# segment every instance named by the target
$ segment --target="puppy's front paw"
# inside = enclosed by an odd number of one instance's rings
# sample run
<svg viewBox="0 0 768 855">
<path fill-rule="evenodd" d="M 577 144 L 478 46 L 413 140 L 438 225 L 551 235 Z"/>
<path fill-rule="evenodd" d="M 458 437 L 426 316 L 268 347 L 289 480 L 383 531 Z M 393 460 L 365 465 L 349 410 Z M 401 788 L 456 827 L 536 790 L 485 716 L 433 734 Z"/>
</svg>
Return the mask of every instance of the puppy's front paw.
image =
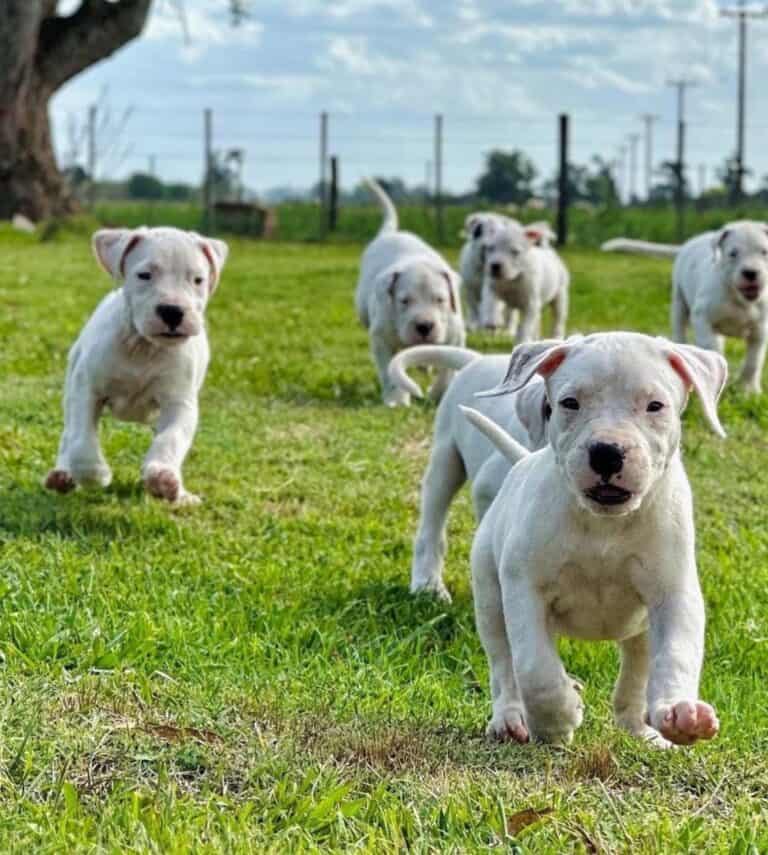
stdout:
<svg viewBox="0 0 768 855">
<path fill-rule="evenodd" d="M 44 484 L 45 488 L 63 494 L 68 493 L 75 489 L 76 483 L 71 474 L 65 470 L 59 469 L 53 469 L 47 474 Z"/>
<path fill-rule="evenodd" d="M 183 493 L 181 478 L 171 469 L 158 466 L 151 466 L 147 468 L 144 479 L 145 486 L 148 492 L 154 497 L 165 500 L 175 504 Z"/>
<path fill-rule="evenodd" d="M 664 737 L 671 742 L 680 745 L 689 745 L 703 739 L 713 739 L 719 731 L 719 721 L 713 708 L 707 703 L 700 701 L 679 701 L 673 704 L 663 704 L 656 708 L 651 719 L 651 724 Z"/>
<path fill-rule="evenodd" d="M 453 600 L 450 594 L 441 579 L 422 581 L 412 581 L 410 589 L 411 593 L 415 595 L 420 595 L 431 596 L 442 602 L 449 603 Z"/>
<path fill-rule="evenodd" d="M 410 395 L 403 390 L 399 389 L 387 391 L 383 396 L 383 401 L 386 406 L 392 408 L 400 406 L 410 406 Z"/>
<path fill-rule="evenodd" d="M 528 730 L 525 724 L 522 708 L 516 706 L 507 706 L 500 710 L 495 711 L 486 728 L 486 733 L 488 737 L 501 741 L 512 741 L 522 744 L 527 743 L 530 738 Z"/>
</svg>

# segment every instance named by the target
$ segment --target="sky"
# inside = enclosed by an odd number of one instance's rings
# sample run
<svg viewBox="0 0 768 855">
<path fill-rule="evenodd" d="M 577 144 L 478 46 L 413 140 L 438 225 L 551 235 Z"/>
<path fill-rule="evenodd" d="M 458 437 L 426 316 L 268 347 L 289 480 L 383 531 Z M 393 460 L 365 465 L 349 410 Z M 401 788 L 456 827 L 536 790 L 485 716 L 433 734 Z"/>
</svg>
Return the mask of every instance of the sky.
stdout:
<svg viewBox="0 0 768 855">
<path fill-rule="evenodd" d="M 472 190 L 489 149 L 525 150 L 545 179 L 553 174 L 557 160 L 557 114 L 571 115 L 572 162 L 585 163 L 594 155 L 614 160 L 638 133 L 635 187 L 641 196 L 645 190 L 643 113 L 654 115 L 654 163 L 675 158 L 676 94 L 667 81 L 683 77 L 696 82 L 686 93 L 689 177 L 694 188 L 715 183 L 715 170 L 734 149 L 736 129 L 737 25 L 718 13 L 729 4 L 715 0 L 295 0 L 250 0 L 250 19 L 234 29 L 229 22 L 225 0 L 184 0 L 186 36 L 174 0 L 156 0 L 144 36 L 66 85 L 51 103 L 54 133 L 61 162 L 84 157 L 82 133 L 90 104 L 99 103 L 107 125 L 101 132 L 105 154 L 99 168 L 102 178 L 117 178 L 153 167 L 163 180 L 199 182 L 203 169 L 203 109 L 213 109 L 214 146 L 220 150 L 245 149 L 245 184 L 260 192 L 276 186 L 309 187 L 319 175 L 319 113 L 328 111 L 329 153 L 339 156 L 342 185 L 350 187 L 366 174 L 403 177 L 410 184 L 434 175 L 434 114 L 444 115 L 443 185 L 452 193 Z M 768 86 L 768 18 L 750 23 L 747 104 L 746 164 L 754 171 L 753 184 L 768 173 Z M 628 155 L 623 176 L 625 189 L 632 183 Z M 62 14 L 79 5 L 75 0 L 61 0 Z"/>
</svg>

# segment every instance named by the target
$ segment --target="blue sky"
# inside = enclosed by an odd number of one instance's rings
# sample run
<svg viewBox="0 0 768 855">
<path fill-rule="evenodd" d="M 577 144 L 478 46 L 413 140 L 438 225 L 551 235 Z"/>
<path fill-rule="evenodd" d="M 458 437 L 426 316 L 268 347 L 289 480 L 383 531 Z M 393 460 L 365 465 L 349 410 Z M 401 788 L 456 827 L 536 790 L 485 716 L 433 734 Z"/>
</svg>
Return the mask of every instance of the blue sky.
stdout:
<svg viewBox="0 0 768 855">
<path fill-rule="evenodd" d="M 642 132 L 640 113 L 657 114 L 655 141 L 656 161 L 674 157 L 675 99 L 666 79 L 685 75 L 699 84 L 688 92 L 690 178 L 697 187 L 701 165 L 714 181 L 714 170 L 735 147 L 736 23 L 720 18 L 716 0 L 340 0 L 251 0 L 251 20 L 235 30 L 229 25 L 224 0 L 185 0 L 189 39 L 185 40 L 173 0 L 157 0 L 145 36 L 64 87 L 54 100 L 52 112 L 60 158 L 66 159 L 71 129 L 84 121 L 88 107 L 104 93 L 114 117 L 131 108 L 118 152 L 104 159 L 102 175 L 115 178 L 148 166 L 151 156 L 164 179 L 198 181 L 202 172 L 202 109 L 213 108 L 215 145 L 220 149 L 246 148 L 245 174 L 247 186 L 260 190 L 278 185 L 309 186 L 318 176 L 318 112 L 330 113 L 330 152 L 340 155 L 342 182 L 348 187 L 365 174 L 400 175 L 411 183 L 423 181 L 432 153 L 433 114 L 445 114 L 444 183 L 452 192 L 472 188 L 487 151 L 495 147 L 524 149 L 547 177 L 556 163 L 556 115 L 568 111 L 573 121 L 573 161 L 584 162 L 593 154 L 613 159 L 630 134 Z M 747 162 L 758 177 L 768 173 L 768 86 L 768 19 L 751 24 L 748 103 Z M 641 143 L 639 148 L 638 191 L 644 187 Z M 78 3 L 64 0 L 62 10 Z"/>
</svg>

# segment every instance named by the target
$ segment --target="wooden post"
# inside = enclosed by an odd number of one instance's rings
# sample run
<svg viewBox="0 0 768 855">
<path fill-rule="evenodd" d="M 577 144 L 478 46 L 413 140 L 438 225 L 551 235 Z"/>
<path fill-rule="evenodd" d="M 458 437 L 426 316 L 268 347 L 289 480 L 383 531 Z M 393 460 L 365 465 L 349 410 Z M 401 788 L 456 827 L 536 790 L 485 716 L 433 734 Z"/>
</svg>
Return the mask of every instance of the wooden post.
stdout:
<svg viewBox="0 0 768 855">
<path fill-rule="evenodd" d="M 89 108 L 88 115 L 88 171 L 89 175 L 88 196 L 89 207 L 92 212 L 95 205 L 96 189 L 97 152 L 96 139 L 97 106 L 93 105 Z"/>
<path fill-rule="evenodd" d="M 321 236 L 324 236 L 326 232 L 327 216 L 327 174 L 328 152 L 328 113 L 324 111 L 320 114 L 319 169 L 319 197 L 320 219 L 320 228 Z"/>
<path fill-rule="evenodd" d="M 213 118 L 211 109 L 207 107 L 204 111 L 204 163 L 203 192 L 203 233 L 210 234 L 214 228 L 213 199 L 213 150 L 212 146 L 213 130 Z"/>
<path fill-rule="evenodd" d="M 338 157 L 334 155 L 330 159 L 330 191 L 329 196 L 328 227 L 330 232 L 336 231 L 338 218 L 339 188 Z"/>
<path fill-rule="evenodd" d="M 434 133 L 434 163 L 435 185 L 434 199 L 437 234 L 437 240 L 440 245 L 444 242 L 444 227 L 442 181 L 443 173 L 443 117 L 440 113 L 435 116 Z"/>
<path fill-rule="evenodd" d="M 568 210 L 570 205 L 568 176 L 569 162 L 569 116 L 563 113 L 559 117 L 559 169 L 558 192 L 557 229 L 557 246 L 564 246 L 568 238 Z"/>
</svg>

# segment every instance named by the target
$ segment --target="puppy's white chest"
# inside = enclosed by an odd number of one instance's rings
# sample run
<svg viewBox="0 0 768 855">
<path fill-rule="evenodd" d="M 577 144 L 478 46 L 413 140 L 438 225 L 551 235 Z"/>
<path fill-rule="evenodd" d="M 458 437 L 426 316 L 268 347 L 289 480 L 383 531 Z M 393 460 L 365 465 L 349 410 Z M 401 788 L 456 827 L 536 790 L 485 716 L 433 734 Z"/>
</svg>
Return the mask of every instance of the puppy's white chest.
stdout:
<svg viewBox="0 0 768 855">
<path fill-rule="evenodd" d="M 720 334 L 733 337 L 745 337 L 761 320 L 762 314 L 757 304 L 749 305 L 737 304 L 731 300 L 718 306 L 713 319 L 713 327 Z"/>
<path fill-rule="evenodd" d="M 133 378 L 126 380 L 125 378 L 113 380 L 105 391 L 105 403 L 115 417 L 120 420 L 143 423 L 153 420 L 156 416 L 159 408 L 158 400 L 156 394 L 155 383 L 151 380 L 142 382 L 142 378 Z"/>
<path fill-rule="evenodd" d="M 618 640 L 634 636 L 647 627 L 647 609 L 629 581 L 629 567 L 625 564 L 612 567 L 609 559 L 601 566 L 598 559 L 588 567 L 570 562 L 563 565 L 556 580 L 542 587 L 541 592 L 545 599 L 549 623 L 554 632 L 574 637 L 595 640 Z"/>
</svg>

